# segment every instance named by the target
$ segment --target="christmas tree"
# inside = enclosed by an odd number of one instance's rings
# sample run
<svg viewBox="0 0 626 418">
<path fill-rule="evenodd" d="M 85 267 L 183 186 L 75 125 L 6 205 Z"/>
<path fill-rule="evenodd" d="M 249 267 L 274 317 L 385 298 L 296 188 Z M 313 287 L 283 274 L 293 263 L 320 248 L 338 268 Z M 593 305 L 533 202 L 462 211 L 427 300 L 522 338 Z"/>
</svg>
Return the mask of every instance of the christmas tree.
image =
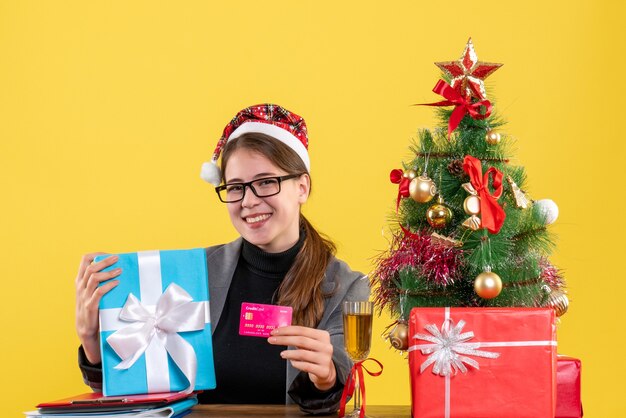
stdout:
<svg viewBox="0 0 626 418">
<path fill-rule="evenodd" d="M 502 65 L 478 61 L 470 38 L 459 60 L 435 63 L 443 72 L 443 77 L 432 90 L 446 100 L 423 105 L 435 107 L 441 125 L 433 130 L 419 130 L 419 142 L 410 148 L 415 157 L 390 173 L 390 180 L 398 186 L 396 209 L 392 217 L 392 236 L 389 249 L 377 258 L 373 281 L 377 307 L 389 309 L 399 322 L 389 335 L 392 345 L 399 349 L 406 349 L 406 320 L 412 307 L 440 306 L 499 307 L 554 307 L 558 316 L 566 312 L 568 304 L 562 273 L 547 259 L 554 249 L 554 238 L 547 228 L 558 217 L 558 207 L 549 199 L 534 201 L 524 191 L 526 176 L 524 168 L 511 163 L 512 140 L 502 130 L 503 123 L 486 94 L 484 80 Z"/>
</svg>

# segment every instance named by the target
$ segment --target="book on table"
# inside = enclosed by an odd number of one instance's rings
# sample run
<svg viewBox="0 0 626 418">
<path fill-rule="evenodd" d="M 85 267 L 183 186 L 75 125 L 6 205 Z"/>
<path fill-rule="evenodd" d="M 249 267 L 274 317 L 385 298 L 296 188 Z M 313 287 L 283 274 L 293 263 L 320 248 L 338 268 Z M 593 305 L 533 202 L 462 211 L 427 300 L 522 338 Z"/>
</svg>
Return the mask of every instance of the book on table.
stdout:
<svg viewBox="0 0 626 418">
<path fill-rule="evenodd" d="M 28 417 L 50 417 L 61 418 L 96 417 L 101 418 L 130 416 L 147 417 L 179 418 L 189 412 L 191 408 L 197 404 L 195 393 L 191 394 L 179 392 L 171 393 L 156 393 L 150 394 L 106 397 L 99 393 L 88 393 L 49 402 L 44 402 L 37 405 L 38 410 L 24 413 Z"/>
</svg>

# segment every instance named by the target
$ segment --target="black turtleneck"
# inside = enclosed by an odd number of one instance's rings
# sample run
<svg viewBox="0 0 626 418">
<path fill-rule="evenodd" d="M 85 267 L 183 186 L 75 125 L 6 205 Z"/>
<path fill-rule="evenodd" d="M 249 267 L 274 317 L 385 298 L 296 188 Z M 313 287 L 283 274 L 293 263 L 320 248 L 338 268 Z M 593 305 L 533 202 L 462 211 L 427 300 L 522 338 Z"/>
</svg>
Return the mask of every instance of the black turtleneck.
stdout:
<svg viewBox="0 0 626 418">
<path fill-rule="evenodd" d="M 225 304 L 213 336 L 214 359 L 217 385 L 216 389 L 199 394 L 199 402 L 204 403 L 273 404 L 284 404 L 286 388 L 286 361 L 279 356 L 286 347 L 270 345 L 264 337 L 239 336 L 239 323 L 241 304 L 246 302 L 274 304 L 276 291 L 293 263 L 297 254 L 302 246 L 304 235 L 301 231 L 299 240 L 292 248 L 280 253 L 268 253 L 244 240 L 240 257 L 234 273 Z"/>
</svg>

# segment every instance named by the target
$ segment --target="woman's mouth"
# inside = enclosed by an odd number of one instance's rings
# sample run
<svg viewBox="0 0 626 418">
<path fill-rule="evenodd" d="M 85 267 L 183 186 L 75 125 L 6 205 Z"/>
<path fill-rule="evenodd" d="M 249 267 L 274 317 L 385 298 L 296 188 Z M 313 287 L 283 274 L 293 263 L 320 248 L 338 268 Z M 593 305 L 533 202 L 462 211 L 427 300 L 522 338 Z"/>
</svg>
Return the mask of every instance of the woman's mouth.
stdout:
<svg viewBox="0 0 626 418">
<path fill-rule="evenodd" d="M 261 222 L 266 220 L 272 215 L 270 214 L 260 214 L 262 215 L 257 215 L 244 218 L 247 224 L 253 224 Z"/>
</svg>

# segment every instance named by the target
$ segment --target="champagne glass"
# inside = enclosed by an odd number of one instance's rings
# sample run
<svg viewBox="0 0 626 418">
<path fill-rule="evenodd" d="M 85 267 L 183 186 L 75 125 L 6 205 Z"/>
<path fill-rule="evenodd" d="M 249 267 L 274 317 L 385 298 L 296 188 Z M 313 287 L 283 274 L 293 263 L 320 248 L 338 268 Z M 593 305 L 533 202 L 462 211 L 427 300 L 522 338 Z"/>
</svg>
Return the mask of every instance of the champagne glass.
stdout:
<svg viewBox="0 0 626 418">
<path fill-rule="evenodd" d="M 343 307 L 344 345 L 348 355 L 354 362 L 362 361 L 366 359 L 370 351 L 373 315 L 373 303 L 366 301 L 344 301 Z M 359 382 L 358 375 L 355 374 L 354 410 L 346 417 L 359 417 L 361 405 L 359 386 L 363 382 Z"/>
</svg>

